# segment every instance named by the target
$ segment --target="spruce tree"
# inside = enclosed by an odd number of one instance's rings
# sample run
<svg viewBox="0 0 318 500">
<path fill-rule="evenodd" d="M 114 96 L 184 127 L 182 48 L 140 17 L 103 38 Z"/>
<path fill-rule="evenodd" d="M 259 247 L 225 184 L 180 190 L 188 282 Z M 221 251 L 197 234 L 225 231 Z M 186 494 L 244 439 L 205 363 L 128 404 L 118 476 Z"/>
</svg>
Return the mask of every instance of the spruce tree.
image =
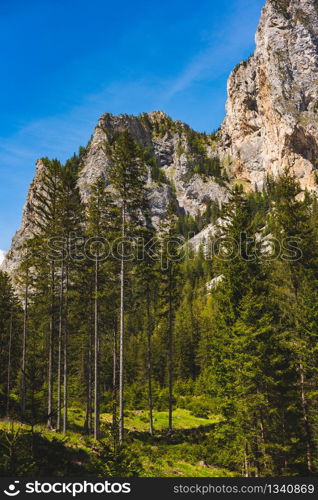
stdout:
<svg viewBox="0 0 318 500">
<path fill-rule="evenodd" d="M 286 170 L 276 182 L 274 193 L 275 198 L 268 223 L 271 233 L 279 243 L 280 252 L 272 267 L 272 275 L 275 297 L 281 312 L 281 319 L 284 331 L 284 341 L 289 350 L 288 359 L 290 367 L 289 386 L 293 385 L 295 390 L 290 392 L 290 397 L 294 400 L 295 410 L 293 417 L 295 424 L 299 418 L 302 424 L 298 431 L 305 446 L 306 452 L 304 459 L 308 473 L 313 473 L 313 458 L 315 451 L 315 428 L 312 413 L 312 405 L 317 403 L 311 388 L 316 382 L 316 367 L 317 359 L 314 345 L 317 339 L 317 330 L 315 324 L 315 308 L 314 303 L 317 296 L 318 260 L 318 248 L 313 217 L 311 198 L 306 194 L 302 199 L 300 185 L 292 173 Z M 296 455 L 302 452 L 295 450 Z"/>
<path fill-rule="evenodd" d="M 161 226 L 161 243 L 160 262 L 161 268 L 160 281 L 161 315 L 165 322 L 166 327 L 168 351 L 167 353 L 168 361 L 167 365 L 168 369 L 169 412 L 168 421 L 169 432 L 171 433 L 173 429 L 173 403 L 174 399 L 173 394 L 174 372 L 175 359 L 174 358 L 174 347 L 175 341 L 174 337 L 175 317 L 175 311 L 178 303 L 179 295 L 179 290 L 180 264 L 182 256 L 180 251 L 181 241 L 176 229 L 177 218 L 174 212 L 174 208 L 171 203 L 168 208 L 166 216 Z"/>
<path fill-rule="evenodd" d="M 120 265 L 120 312 L 119 345 L 119 440 L 122 444 L 124 431 L 124 385 L 125 317 L 125 285 L 127 274 L 126 256 L 127 244 L 127 240 L 132 238 L 136 233 L 143 220 L 142 213 L 144 207 L 146 174 L 146 167 L 141 149 L 129 132 L 126 130 L 113 137 L 105 146 L 110 158 L 110 163 L 107 169 L 107 177 L 113 191 L 113 195 L 121 212 L 121 242 L 119 251 Z"/>
<path fill-rule="evenodd" d="M 113 265 L 109 266 L 109 250 L 114 242 L 117 231 L 118 212 L 114 204 L 111 194 L 107 192 L 104 178 L 100 177 L 92 187 L 91 194 L 88 206 L 87 219 L 87 235 L 89 238 L 93 266 L 92 271 L 93 278 L 94 326 L 94 437 L 98 440 L 100 433 L 100 347 L 100 305 L 103 288 L 105 288 L 105 280 L 109 288 L 112 278 L 111 273 L 115 272 Z"/>
</svg>

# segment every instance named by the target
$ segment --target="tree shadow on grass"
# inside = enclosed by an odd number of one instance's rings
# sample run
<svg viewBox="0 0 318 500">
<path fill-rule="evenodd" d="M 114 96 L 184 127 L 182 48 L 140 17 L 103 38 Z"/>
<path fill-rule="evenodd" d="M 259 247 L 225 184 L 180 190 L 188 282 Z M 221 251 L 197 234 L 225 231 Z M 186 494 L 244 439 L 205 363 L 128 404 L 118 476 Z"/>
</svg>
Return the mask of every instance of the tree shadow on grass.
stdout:
<svg viewBox="0 0 318 500">
<path fill-rule="evenodd" d="M 137 439 L 141 441 L 146 444 L 150 444 L 157 445 L 155 444 L 169 445 L 180 444 L 184 442 L 194 443 L 198 443 L 202 441 L 205 437 L 207 433 L 211 432 L 215 427 L 216 423 L 212 423 L 214 424 L 205 425 L 192 428 L 182 429 L 175 429 L 171 432 L 167 431 L 163 431 L 157 432 L 152 436 L 149 432 L 145 431 L 129 431 L 129 439 Z"/>
</svg>

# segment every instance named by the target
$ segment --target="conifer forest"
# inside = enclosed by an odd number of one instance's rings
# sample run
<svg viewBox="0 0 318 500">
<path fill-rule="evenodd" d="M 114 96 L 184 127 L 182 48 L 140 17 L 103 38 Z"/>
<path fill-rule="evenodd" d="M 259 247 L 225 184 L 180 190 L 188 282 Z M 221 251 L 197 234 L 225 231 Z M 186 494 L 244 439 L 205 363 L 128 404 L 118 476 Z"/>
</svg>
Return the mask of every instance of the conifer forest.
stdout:
<svg viewBox="0 0 318 500">
<path fill-rule="evenodd" d="M 288 169 L 275 179 L 268 177 L 263 189 L 246 194 L 239 184 L 232 188 L 228 201 L 220 207 L 207 205 L 205 212 L 194 218 L 180 214 L 170 205 L 158 231 L 154 231 L 149 218 L 146 180 L 152 165 L 148 155 L 127 131 L 115 135 L 105 147 L 110 158 L 107 183 L 102 176 L 92 186 L 88 203 L 82 204 L 77 185 L 84 148 L 63 165 L 59 161 L 44 159 L 43 185 L 33 201 L 34 229 L 21 250 L 23 257 L 12 279 L 2 271 L 0 276 L 1 338 L 0 352 L 1 424 L 1 474 L 79 475 L 83 474 L 136 475 L 170 475 L 169 462 L 184 475 L 270 476 L 314 474 L 317 469 L 318 299 L 318 199 L 307 191 L 301 198 L 299 182 Z M 194 251 L 187 236 L 197 233 L 210 222 L 218 229 Z"/>
</svg>

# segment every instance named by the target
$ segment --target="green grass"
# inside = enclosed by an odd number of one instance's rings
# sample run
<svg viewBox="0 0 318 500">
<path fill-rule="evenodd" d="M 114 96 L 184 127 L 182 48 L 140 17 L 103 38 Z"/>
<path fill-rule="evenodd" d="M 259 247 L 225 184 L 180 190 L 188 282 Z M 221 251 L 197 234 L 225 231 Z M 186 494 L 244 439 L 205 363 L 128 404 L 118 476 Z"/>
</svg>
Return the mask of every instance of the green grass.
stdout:
<svg viewBox="0 0 318 500">
<path fill-rule="evenodd" d="M 202 418 L 192 415 L 189 410 L 177 408 L 173 412 L 173 426 L 176 430 L 181 429 L 196 428 L 202 426 L 212 425 L 220 420 L 220 416 L 211 415 L 207 418 Z M 125 428 L 130 431 L 134 431 L 145 432 L 149 430 L 149 412 L 141 410 L 139 411 L 125 411 Z M 85 416 L 84 411 L 79 409 L 71 408 L 69 412 L 69 422 L 71 429 L 79 431 L 83 428 Z M 153 411 L 153 421 L 155 430 L 159 431 L 163 431 L 168 428 L 168 411 Z M 112 420 L 112 415 L 108 413 L 101 413 L 101 422 L 110 424 Z"/>
<path fill-rule="evenodd" d="M 183 409 L 176 409 L 173 413 L 173 427 L 176 429 L 182 429 L 195 428 L 201 426 L 211 425 L 218 421 L 219 417 L 212 416 L 208 418 L 200 418 L 192 415 L 189 410 Z M 125 426 L 132 431 L 148 431 L 149 427 L 149 414 L 145 411 L 130 411 L 125 420 Z M 153 421 L 155 430 L 162 431 L 168 427 L 168 411 L 153 411 Z"/>
<path fill-rule="evenodd" d="M 173 465 L 171 463 L 164 466 L 158 470 L 156 477 L 233 477 L 235 475 L 224 469 L 219 469 L 211 467 L 203 467 L 199 465 L 195 465 L 180 461 L 176 461 Z M 149 470 L 149 474 L 145 474 L 145 477 L 149 477 L 151 473 Z"/>
<path fill-rule="evenodd" d="M 90 439 L 86 436 L 71 430 L 67 431 L 67 436 L 61 433 L 48 430 L 45 425 L 34 425 L 34 431 L 39 433 L 50 441 L 57 439 L 63 441 L 66 446 L 72 448 L 81 449 L 89 453 L 90 447 Z M 29 431 L 31 430 L 31 426 L 17 421 L 12 422 L 5 419 L 0 421 L 0 431 L 11 431 L 12 427 L 12 423 L 15 431 L 19 428 Z"/>
<path fill-rule="evenodd" d="M 142 476 L 147 477 L 231 477 L 235 475 L 230 471 L 211 466 L 204 463 L 198 453 L 198 447 L 190 444 L 181 443 L 176 445 L 170 444 L 165 444 L 157 446 L 151 445 L 140 447 L 139 452 L 142 458 L 143 468 Z"/>
<path fill-rule="evenodd" d="M 148 431 L 149 427 L 147 411 L 126 411 L 125 426 L 131 449 L 140 459 L 142 463 L 142 476 L 147 477 L 229 477 L 235 475 L 229 471 L 215 467 L 211 464 L 206 464 L 202 459 L 200 443 L 204 443 L 207 435 L 207 429 L 213 432 L 213 425 L 220 421 L 220 417 L 211 415 L 207 418 L 194 417 L 189 410 L 177 408 L 173 413 L 174 433 L 172 437 L 167 436 L 168 416 L 168 411 L 154 411 L 154 419 L 155 435 L 151 437 Z M 94 441 L 91 437 L 85 436 L 82 432 L 85 416 L 85 412 L 77 408 L 71 408 L 69 412 L 69 421 L 70 429 L 66 436 L 59 433 L 50 431 L 43 425 L 36 426 L 35 430 L 50 440 L 57 439 L 63 441 L 64 445 L 76 452 L 83 451 L 90 454 L 94 445 Z M 106 425 L 111 423 L 111 414 L 103 413 L 100 420 Z M 10 430 L 11 423 L 3 419 L 0 423 L 0 430 Z M 27 430 L 31 427 L 15 421 L 14 425 L 16 430 L 19 426 Z"/>
<path fill-rule="evenodd" d="M 158 463 L 147 460 L 144 460 L 143 464 L 145 468 L 142 476 L 145 477 L 232 477 L 235 475 L 226 470 L 205 466 L 193 464 L 183 461 L 162 460 Z"/>
</svg>

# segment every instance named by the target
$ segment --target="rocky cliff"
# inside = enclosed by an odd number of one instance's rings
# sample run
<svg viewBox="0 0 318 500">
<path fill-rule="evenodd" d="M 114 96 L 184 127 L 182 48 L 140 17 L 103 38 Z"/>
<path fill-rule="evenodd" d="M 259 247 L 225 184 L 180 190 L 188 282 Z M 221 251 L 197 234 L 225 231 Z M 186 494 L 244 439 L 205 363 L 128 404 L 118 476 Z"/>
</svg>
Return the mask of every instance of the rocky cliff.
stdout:
<svg viewBox="0 0 318 500">
<path fill-rule="evenodd" d="M 172 121 L 162 110 L 148 114 L 144 113 L 138 117 L 125 115 L 115 116 L 108 114 L 103 115 L 100 119 L 84 159 L 79 180 L 79 186 L 83 200 L 87 201 L 89 193 L 89 187 L 104 170 L 107 177 L 107 166 L 108 160 L 103 145 L 108 139 L 109 134 L 127 129 L 140 145 L 152 156 L 156 163 L 157 174 L 149 171 L 150 207 L 155 225 L 163 216 L 170 200 L 174 198 L 180 210 L 193 216 L 204 210 L 207 202 L 212 199 L 223 201 L 227 198 L 226 181 L 219 163 L 217 148 L 217 141 L 214 135 L 203 134 L 193 131 L 185 124 L 179 121 Z M 213 176 L 210 171 L 214 166 L 215 172 Z M 159 184 L 156 177 L 162 179 Z"/>
<path fill-rule="evenodd" d="M 96 127 L 91 141 L 87 147 L 82 159 L 78 182 L 82 200 L 84 204 L 88 201 L 91 186 L 102 174 L 107 180 L 107 167 L 109 162 L 105 149 L 105 144 L 114 133 L 127 129 L 147 154 L 153 167 L 149 169 L 147 185 L 148 191 L 148 202 L 153 226 L 157 228 L 165 214 L 169 203 L 173 203 L 180 214 L 196 215 L 205 211 L 207 203 L 211 200 L 215 200 L 219 203 L 224 202 L 228 196 L 227 179 L 223 177 L 225 171 L 220 165 L 217 150 L 217 140 L 214 134 L 206 134 L 195 132 L 182 122 L 171 120 L 164 112 L 154 112 L 150 114 L 143 114 L 138 117 L 125 115 L 115 116 L 106 114 L 101 117 Z M 2 265 L 2 268 L 11 274 L 18 265 L 23 243 L 31 234 L 34 214 L 34 200 L 36 191 L 41 191 L 41 181 L 44 165 L 42 161 L 37 160 L 35 177 L 30 187 L 26 203 L 24 207 L 21 227 L 13 238 L 11 248 Z"/>
<path fill-rule="evenodd" d="M 248 189 L 261 186 L 267 174 L 277 174 L 288 165 L 293 169 L 305 189 L 317 190 L 318 142 L 318 0 L 266 0 L 256 37 L 256 48 L 253 55 L 234 69 L 228 81 L 228 96 L 225 119 L 218 134 L 204 134 L 195 132 L 183 123 L 171 120 L 164 112 L 155 112 L 137 117 L 125 115 L 115 116 L 106 113 L 100 118 L 92 139 L 83 157 L 78 183 L 83 201 L 87 201 L 92 183 L 102 173 L 107 177 L 108 159 L 103 146 L 110 134 L 127 128 L 153 160 L 153 167 L 148 174 L 149 204 L 154 227 L 158 226 L 166 211 L 168 204 L 173 201 L 179 212 L 194 216 L 204 211 L 207 203 L 212 200 L 222 203 L 227 199 L 229 186 L 235 182 L 240 182 Z M 10 272 L 17 266 L 21 245 L 32 229 L 32 202 L 35 190 L 41 189 L 41 174 L 44 164 L 38 160 L 35 178 L 30 188 L 23 215 L 21 228 L 14 237 L 11 249 L 2 267 Z M 200 244 L 200 234 L 195 239 L 195 245 Z"/>
<path fill-rule="evenodd" d="M 239 179 L 247 186 L 261 185 L 267 173 L 277 174 L 286 166 L 292 167 L 304 188 L 316 189 L 315 174 L 318 156 L 318 0 L 267 0 L 262 12 L 261 20 L 256 35 L 256 50 L 250 58 L 236 67 L 230 76 L 228 83 L 228 99 L 226 109 L 227 113 L 221 131 L 221 142 L 220 149 L 230 165 L 231 175 Z"/>
</svg>

